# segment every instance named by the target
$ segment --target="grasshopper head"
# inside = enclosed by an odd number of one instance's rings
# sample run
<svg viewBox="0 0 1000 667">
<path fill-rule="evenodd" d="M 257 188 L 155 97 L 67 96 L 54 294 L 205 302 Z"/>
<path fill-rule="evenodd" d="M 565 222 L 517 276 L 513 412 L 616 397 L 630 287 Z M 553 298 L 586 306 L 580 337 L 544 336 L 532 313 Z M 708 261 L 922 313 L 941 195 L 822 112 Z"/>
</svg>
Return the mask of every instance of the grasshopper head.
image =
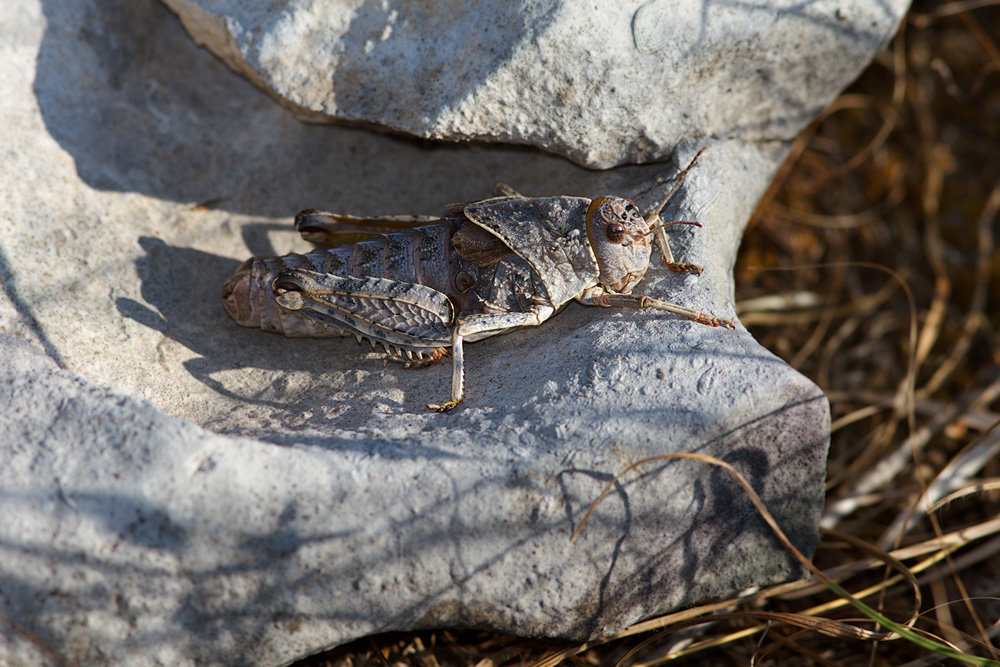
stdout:
<svg viewBox="0 0 1000 667">
<path fill-rule="evenodd" d="M 602 196 L 592 201 L 586 215 L 586 225 L 589 242 L 597 258 L 600 271 L 599 283 L 612 291 L 627 294 L 641 281 L 648 267 L 651 251 L 651 242 L 648 225 L 632 200 L 614 196 Z"/>
</svg>

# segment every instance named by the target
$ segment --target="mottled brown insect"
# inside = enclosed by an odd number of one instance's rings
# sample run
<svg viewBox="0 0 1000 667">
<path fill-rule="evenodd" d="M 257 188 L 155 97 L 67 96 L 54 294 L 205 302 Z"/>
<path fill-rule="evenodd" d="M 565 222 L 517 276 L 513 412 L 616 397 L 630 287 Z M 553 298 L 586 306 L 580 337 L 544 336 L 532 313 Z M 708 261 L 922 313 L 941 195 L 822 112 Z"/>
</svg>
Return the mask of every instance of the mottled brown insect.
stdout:
<svg viewBox="0 0 1000 667">
<path fill-rule="evenodd" d="M 450 205 L 444 218 L 408 217 L 361 218 L 306 209 L 296 216 L 295 227 L 307 241 L 333 246 L 310 253 L 247 260 L 223 287 L 224 308 L 239 324 L 296 337 L 325 337 L 351 334 L 382 346 L 390 356 L 415 365 L 437 362 L 450 348 L 453 364 L 450 401 L 427 406 L 443 412 L 461 403 L 464 393 L 463 345 L 516 328 L 539 325 L 572 299 L 589 306 L 660 309 L 709 326 L 733 327 L 731 321 L 631 292 L 647 272 L 651 251 L 651 237 L 655 232 L 665 264 L 672 270 L 700 273 L 700 267 L 674 262 L 664 230 L 667 225 L 696 223 L 660 223 L 659 214 L 699 156 L 694 157 L 664 201 L 644 218 L 632 200 L 614 196 L 527 198 L 499 185 L 501 196 L 473 203 Z"/>
</svg>

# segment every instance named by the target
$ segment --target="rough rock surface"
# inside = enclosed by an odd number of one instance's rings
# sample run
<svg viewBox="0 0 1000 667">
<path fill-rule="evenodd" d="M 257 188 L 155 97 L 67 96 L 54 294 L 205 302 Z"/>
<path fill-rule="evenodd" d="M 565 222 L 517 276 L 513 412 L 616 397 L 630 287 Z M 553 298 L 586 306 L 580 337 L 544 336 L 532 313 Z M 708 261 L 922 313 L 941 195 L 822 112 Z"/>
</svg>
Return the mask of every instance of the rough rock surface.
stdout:
<svg viewBox="0 0 1000 667">
<path fill-rule="evenodd" d="M 799 573 L 726 473 L 690 462 L 652 463 L 619 482 L 575 543 L 568 537 L 608 479 L 636 460 L 666 452 L 694 451 L 723 457 L 748 477 L 797 546 L 810 553 L 816 543 L 829 421 L 827 401 L 814 385 L 758 346 L 747 332 L 710 329 L 672 317 L 569 307 L 543 326 L 470 345 L 466 351 L 468 405 L 448 416 L 429 413 L 422 405 L 448 395 L 448 366 L 410 372 L 381 363 L 351 340 L 292 340 L 235 326 L 220 307 L 220 285 L 246 256 L 308 249 L 288 229 L 294 211 L 309 206 L 361 213 L 437 213 L 442 203 L 482 198 L 499 179 L 528 194 L 634 194 L 641 206 L 655 199 L 700 146 L 709 148 L 677 197 L 672 214 L 705 224 L 673 235 L 678 256 L 706 267 L 700 278 L 652 270 L 641 290 L 721 316 L 733 316 L 731 267 L 745 220 L 786 152 L 787 142 L 731 138 L 680 142 L 673 163 L 589 173 L 554 156 L 498 146 L 426 146 L 353 128 L 306 126 L 193 43 L 173 14 L 154 1 L 26 0 L 0 5 L 0 127 L 4 128 L 0 177 L 0 617 L 3 657 L 41 663 L 47 647 L 80 664 L 279 664 L 374 631 L 455 625 L 578 638 L 609 632 L 652 614 Z"/>
<path fill-rule="evenodd" d="M 527 144 L 560 154 L 582 165 L 601 168 L 668 158 L 683 137 L 749 140 L 789 139 L 867 64 L 894 29 L 908 3 L 823 0 L 812 2 L 708 3 L 691 0 L 596 0 L 582 4 L 561 2 L 474 0 L 457 4 L 391 1 L 290 0 L 262 3 L 251 0 L 164 0 L 182 19 L 192 35 L 230 65 L 310 118 L 362 121 L 432 139 L 476 139 Z"/>
</svg>

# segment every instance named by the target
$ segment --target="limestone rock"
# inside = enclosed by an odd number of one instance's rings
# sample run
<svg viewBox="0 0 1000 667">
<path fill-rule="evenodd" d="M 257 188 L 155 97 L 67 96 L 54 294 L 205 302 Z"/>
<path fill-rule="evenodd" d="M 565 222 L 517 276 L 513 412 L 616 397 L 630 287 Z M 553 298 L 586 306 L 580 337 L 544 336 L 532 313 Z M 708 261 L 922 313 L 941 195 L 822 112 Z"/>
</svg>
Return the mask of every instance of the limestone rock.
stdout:
<svg viewBox="0 0 1000 667">
<path fill-rule="evenodd" d="M 748 475 L 802 549 L 812 550 L 823 476 L 825 399 L 803 382 L 784 385 L 771 413 L 756 422 L 706 428 L 695 397 L 633 423 L 637 411 L 599 403 L 600 425 L 553 419 L 560 407 L 499 408 L 504 418 L 463 420 L 442 434 L 430 416 L 417 418 L 407 441 L 387 442 L 352 432 L 295 438 L 300 444 L 284 446 L 214 434 L 64 370 L 27 343 L 6 339 L 0 365 L 0 454 L 5 462 L 0 477 L 5 511 L 0 519 L 3 610 L 56 651 L 80 664 L 277 664 L 362 635 L 396 629 L 457 626 L 490 628 L 532 636 L 586 637 L 611 632 L 658 611 L 797 572 L 731 479 L 687 462 L 660 462 L 623 481 L 597 511 L 578 540 L 569 542 L 571 532 L 612 473 L 640 454 L 682 448 L 725 457 Z M 762 367 L 736 384 L 742 386 L 788 375 L 780 362 L 761 358 Z M 712 391 L 731 386 L 710 366 L 700 370 L 699 384 Z"/>
<path fill-rule="evenodd" d="M 40 663 L 47 647 L 80 664 L 278 664 L 375 631 L 455 625 L 578 639 L 610 632 L 653 614 L 799 574 L 727 474 L 694 462 L 662 461 L 639 468 L 612 490 L 575 543 L 568 538 L 608 479 L 639 459 L 671 452 L 698 452 L 723 457 L 748 477 L 799 549 L 812 553 L 821 504 L 830 412 L 818 388 L 756 344 L 747 332 L 710 329 L 672 317 L 569 306 L 545 325 L 467 346 L 467 406 L 446 416 L 422 407 L 448 395 L 448 366 L 413 371 L 387 366 L 352 340 L 292 340 L 235 326 L 220 306 L 220 285 L 245 257 L 309 249 L 289 229 L 296 209 L 316 207 L 361 214 L 439 213 L 443 203 L 484 198 L 500 180 L 527 194 L 632 194 L 643 207 L 658 198 L 699 147 L 709 147 L 672 204 L 671 215 L 705 224 L 673 235 L 678 258 L 705 266 L 700 278 L 652 269 L 641 290 L 724 317 L 733 317 L 731 270 L 743 225 L 788 147 L 734 128 L 726 137 L 680 141 L 670 162 L 593 173 L 552 155 L 502 146 L 421 144 L 356 128 L 305 125 L 193 43 L 174 15 L 154 0 L 111 5 L 93 0 L 26 0 L 0 6 L 0 127 L 5 128 L 0 188 L 0 501 L 0 609 L 19 626 L 0 621 L 4 658 Z"/>
<path fill-rule="evenodd" d="M 455 4 L 392 1 L 292 0 L 264 3 L 247 0 L 164 0 L 183 20 L 193 37 L 234 68 L 312 120 L 332 119 L 368 123 L 430 139 L 456 141 L 471 139 L 530 145 L 565 156 L 580 164 L 597 168 L 662 159 L 671 155 L 677 143 L 691 137 L 748 140 L 790 139 L 865 66 L 893 32 L 908 3 L 902 0 L 884 3 L 833 0 L 805 3 L 709 4 L 692 0 L 599 0 L 583 3 L 477 0 Z"/>
</svg>

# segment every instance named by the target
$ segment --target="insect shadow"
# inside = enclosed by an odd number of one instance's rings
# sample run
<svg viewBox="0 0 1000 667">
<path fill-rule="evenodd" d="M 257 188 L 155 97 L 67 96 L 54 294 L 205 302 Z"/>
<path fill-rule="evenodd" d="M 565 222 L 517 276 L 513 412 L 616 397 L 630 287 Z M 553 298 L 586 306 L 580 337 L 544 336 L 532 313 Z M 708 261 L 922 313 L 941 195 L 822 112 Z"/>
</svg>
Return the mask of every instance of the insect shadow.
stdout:
<svg viewBox="0 0 1000 667">
<path fill-rule="evenodd" d="M 135 262 L 141 281 L 141 293 L 146 304 L 120 296 L 115 302 L 121 315 L 155 330 L 200 356 L 183 362 L 184 368 L 197 380 L 218 393 L 233 399 L 281 410 L 294 409 L 294 399 L 284 396 L 279 385 L 263 395 L 236 394 L 216 379 L 217 373 L 251 367 L 267 370 L 294 371 L 315 371 L 317 358 L 329 349 L 330 341 L 312 340 L 291 341 L 279 340 L 286 346 L 291 342 L 300 344 L 289 354 L 275 353 L 274 340 L 234 325 L 222 308 L 219 285 L 240 265 L 239 261 L 191 248 L 170 246 L 159 238 L 139 237 L 139 244 L 147 254 Z M 255 244 L 260 245 L 266 237 L 258 230 L 249 233 Z"/>
<path fill-rule="evenodd" d="M 420 383 L 440 383 L 442 390 L 447 386 L 447 368 L 404 371 L 394 365 L 386 369 L 352 338 L 316 339 L 291 339 L 237 326 L 222 307 L 221 284 L 239 267 L 240 261 L 192 248 L 173 246 L 157 238 L 144 236 L 137 239 L 145 254 L 134 262 L 141 282 L 142 301 L 125 297 L 115 299 L 119 314 L 154 330 L 197 355 L 181 363 L 187 373 L 214 392 L 250 409 L 257 405 L 269 420 L 269 428 L 264 432 L 248 424 L 244 432 L 230 423 L 220 412 L 221 426 L 204 425 L 227 433 L 249 435 L 279 444 L 303 441 L 302 428 L 327 431 L 332 423 L 344 428 L 357 427 L 375 410 L 399 411 L 399 403 L 373 391 L 388 381 L 406 397 L 419 392 Z M 380 440 L 349 440 L 332 436 L 320 442 L 315 438 L 306 438 L 318 445 L 369 451 L 376 446 L 381 455 L 393 456 L 393 447 Z M 254 252 L 269 252 L 268 231 L 285 227 L 274 223 L 253 223 L 242 231 L 246 243 Z M 254 384 L 253 379 L 235 389 L 225 382 L 226 372 L 250 369 L 275 372 Z M 410 446 L 405 455 L 438 456 L 431 448 Z M 295 385 L 294 377 L 306 374 L 319 378 L 303 387 Z M 421 402 L 404 399 L 403 406 L 424 414 Z M 349 396 L 366 393 L 365 405 L 359 407 Z M 324 407 L 304 416 L 316 404 Z"/>
</svg>

